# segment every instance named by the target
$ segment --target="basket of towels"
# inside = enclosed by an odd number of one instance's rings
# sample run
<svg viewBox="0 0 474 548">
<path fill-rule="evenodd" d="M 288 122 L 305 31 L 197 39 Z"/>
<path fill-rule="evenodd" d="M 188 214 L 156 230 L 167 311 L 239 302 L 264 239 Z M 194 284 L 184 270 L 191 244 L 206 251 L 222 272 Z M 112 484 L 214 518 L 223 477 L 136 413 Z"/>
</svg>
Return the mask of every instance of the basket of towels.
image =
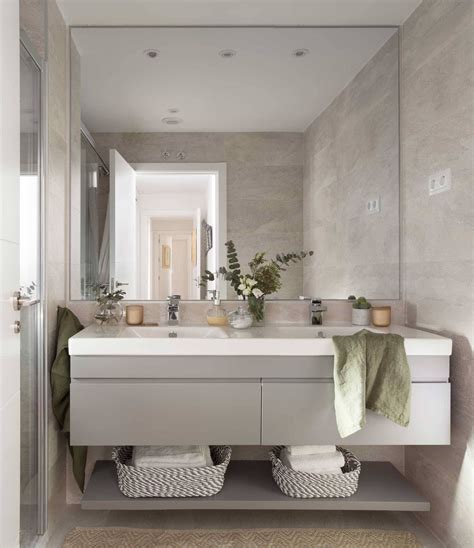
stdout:
<svg viewBox="0 0 474 548">
<path fill-rule="evenodd" d="M 272 463 L 272 472 L 274 480 L 280 489 L 285 495 L 298 498 L 335 497 L 348 497 L 357 491 L 361 467 L 360 461 L 349 451 L 337 446 L 276 446 L 270 451 L 270 459 Z"/>
<path fill-rule="evenodd" d="M 223 487 L 226 470 L 231 458 L 231 446 L 198 446 L 126 446 L 113 448 L 112 457 L 116 464 L 119 488 L 124 495 L 135 498 L 144 497 L 186 497 L 209 496 L 218 493 Z"/>
</svg>

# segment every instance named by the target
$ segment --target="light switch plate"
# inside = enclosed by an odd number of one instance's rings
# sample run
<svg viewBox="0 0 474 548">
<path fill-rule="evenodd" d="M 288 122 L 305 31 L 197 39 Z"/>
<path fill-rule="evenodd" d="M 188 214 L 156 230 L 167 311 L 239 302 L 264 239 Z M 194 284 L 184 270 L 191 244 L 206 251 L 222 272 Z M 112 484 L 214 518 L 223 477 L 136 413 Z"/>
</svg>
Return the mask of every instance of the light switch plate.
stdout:
<svg viewBox="0 0 474 548">
<path fill-rule="evenodd" d="M 450 190 L 452 185 L 451 169 L 449 168 L 442 171 L 436 173 L 429 177 L 428 186 L 429 194 L 430 196 L 444 192 Z"/>
<path fill-rule="evenodd" d="M 378 196 L 367 201 L 367 206 L 366 206 L 368 214 L 379 213 L 380 211 L 380 197 Z"/>
</svg>

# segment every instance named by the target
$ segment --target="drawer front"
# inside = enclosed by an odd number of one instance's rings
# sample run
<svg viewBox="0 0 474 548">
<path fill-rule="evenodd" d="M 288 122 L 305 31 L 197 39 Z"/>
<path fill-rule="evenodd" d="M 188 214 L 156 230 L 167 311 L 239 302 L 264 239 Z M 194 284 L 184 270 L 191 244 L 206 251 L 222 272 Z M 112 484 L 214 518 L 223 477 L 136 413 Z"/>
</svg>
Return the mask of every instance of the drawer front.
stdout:
<svg viewBox="0 0 474 548">
<path fill-rule="evenodd" d="M 411 419 L 409 427 L 404 428 L 373 412 L 367 410 L 367 423 L 361 431 L 342 439 L 337 430 L 334 407 L 334 385 L 330 382 L 264 382 L 262 390 L 262 445 L 284 444 L 307 445 L 314 444 L 369 445 L 446 445 L 450 443 L 450 385 L 446 383 L 412 383 Z"/>
<path fill-rule="evenodd" d="M 261 390 L 259 381 L 237 382 L 216 382 L 98 381 L 76 381 L 71 384 L 71 445 L 161 445 L 214 444 L 260 444 Z"/>
</svg>

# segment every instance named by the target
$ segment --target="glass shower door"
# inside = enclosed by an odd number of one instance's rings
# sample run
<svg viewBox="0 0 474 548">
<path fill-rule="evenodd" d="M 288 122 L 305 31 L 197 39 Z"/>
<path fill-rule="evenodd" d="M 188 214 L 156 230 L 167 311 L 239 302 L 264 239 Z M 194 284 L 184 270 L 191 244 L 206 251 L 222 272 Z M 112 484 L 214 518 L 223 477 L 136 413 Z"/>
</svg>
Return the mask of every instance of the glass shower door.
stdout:
<svg viewBox="0 0 474 548">
<path fill-rule="evenodd" d="M 20 282 L 18 307 L 20 311 L 20 356 L 21 364 L 20 383 L 21 405 L 21 483 L 20 506 L 20 537 L 22 546 L 32 546 L 41 529 L 43 507 L 40 503 L 42 495 L 42 468 L 44 459 L 41 448 L 45 442 L 42 429 L 41 391 L 44 386 L 42 339 L 42 302 L 41 227 L 41 166 L 41 69 L 22 40 L 20 51 L 20 243 Z"/>
</svg>

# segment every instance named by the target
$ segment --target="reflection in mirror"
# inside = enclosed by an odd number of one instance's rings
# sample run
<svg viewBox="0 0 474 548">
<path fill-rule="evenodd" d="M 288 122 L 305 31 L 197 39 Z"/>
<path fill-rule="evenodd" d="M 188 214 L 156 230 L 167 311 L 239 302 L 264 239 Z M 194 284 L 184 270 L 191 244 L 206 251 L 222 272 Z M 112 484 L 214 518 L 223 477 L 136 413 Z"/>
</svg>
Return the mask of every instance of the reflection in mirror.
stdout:
<svg viewBox="0 0 474 548">
<path fill-rule="evenodd" d="M 127 300 L 162 300 L 171 294 L 180 294 L 183 299 L 206 299 L 210 290 L 220 288 L 223 297 L 236 298 L 235 286 L 206 275 L 228 266 L 225 241 L 234 241 L 243 274 L 251 270 L 247 265 L 259 251 L 270 260 L 284 253 L 315 252 L 281 272 L 281 287 L 268 298 L 289 299 L 303 295 L 345 300 L 351 293 L 373 299 L 399 298 L 399 235 L 398 34 L 395 28 L 77 28 L 71 29 L 71 299 L 93 299 L 98 283 L 125 290 Z M 152 58 L 147 53 L 150 49 L 158 51 Z M 232 49 L 231 57 L 221 53 Z"/>
</svg>

